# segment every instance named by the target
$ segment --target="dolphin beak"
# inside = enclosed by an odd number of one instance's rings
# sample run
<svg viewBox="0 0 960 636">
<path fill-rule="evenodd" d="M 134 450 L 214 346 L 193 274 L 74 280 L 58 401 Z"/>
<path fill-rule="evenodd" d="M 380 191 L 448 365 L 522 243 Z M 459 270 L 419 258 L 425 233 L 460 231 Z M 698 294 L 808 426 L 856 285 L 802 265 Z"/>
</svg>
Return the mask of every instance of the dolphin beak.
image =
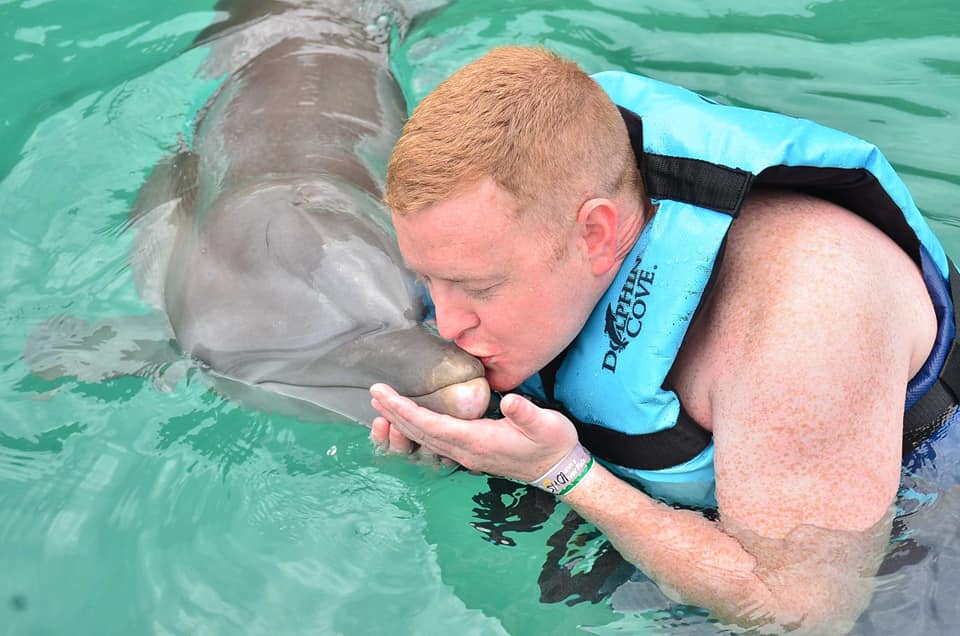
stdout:
<svg viewBox="0 0 960 636">
<path fill-rule="evenodd" d="M 486 411 L 490 401 L 491 391 L 484 374 L 484 368 L 481 362 L 451 342 L 444 341 L 431 330 L 420 325 L 421 332 L 434 343 L 439 343 L 439 347 L 429 367 L 428 379 L 425 386 L 426 391 L 405 393 L 406 395 L 423 407 L 461 419 L 475 419 L 481 417 Z"/>
<path fill-rule="evenodd" d="M 461 419 L 478 419 L 486 412 L 490 401 L 491 393 L 487 380 L 483 377 L 478 377 L 470 380 L 449 385 L 427 394 L 419 396 L 411 396 L 412 400 L 418 404 L 433 411 L 446 414 Z"/>
<path fill-rule="evenodd" d="M 452 343 L 441 338 L 426 325 L 414 323 L 407 327 L 374 332 L 352 341 L 335 352 L 325 354 L 322 359 L 323 364 L 308 367 L 301 380 L 287 377 L 286 382 L 317 385 L 318 367 L 328 367 L 322 376 L 334 378 L 339 386 L 367 387 L 378 382 L 390 385 L 399 393 L 434 411 L 465 419 L 476 419 L 486 411 L 490 398 L 490 388 L 481 362 Z"/>
</svg>

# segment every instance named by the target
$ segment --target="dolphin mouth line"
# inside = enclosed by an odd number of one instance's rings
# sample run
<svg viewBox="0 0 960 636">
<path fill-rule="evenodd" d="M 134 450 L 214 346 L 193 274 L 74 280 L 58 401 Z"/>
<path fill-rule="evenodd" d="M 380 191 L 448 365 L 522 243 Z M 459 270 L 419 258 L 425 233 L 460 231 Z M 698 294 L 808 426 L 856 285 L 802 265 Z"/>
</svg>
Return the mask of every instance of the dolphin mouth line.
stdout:
<svg viewBox="0 0 960 636">
<path fill-rule="evenodd" d="M 297 384 L 274 380 L 261 380 L 253 383 L 254 386 L 259 386 L 268 385 L 280 387 L 303 388 L 307 388 L 329 390 L 349 390 L 368 391 L 370 386 L 363 386 L 343 384 Z M 431 396 L 437 392 L 464 382 L 468 382 L 477 378 L 472 378 L 460 382 L 456 382 L 438 387 L 434 390 L 423 393 L 412 394 L 400 393 L 403 397 L 414 400 Z M 378 382 L 372 382 L 371 385 Z"/>
<path fill-rule="evenodd" d="M 343 389 L 366 390 L 368 387 L 344 384 L 302 384 L 267 379 L 265 380 L 259 380 L 252 383 L 253 386 L 260 386 L 269 385 L 281 387 L 308 388 L 321 389 Z"/>
</svg>

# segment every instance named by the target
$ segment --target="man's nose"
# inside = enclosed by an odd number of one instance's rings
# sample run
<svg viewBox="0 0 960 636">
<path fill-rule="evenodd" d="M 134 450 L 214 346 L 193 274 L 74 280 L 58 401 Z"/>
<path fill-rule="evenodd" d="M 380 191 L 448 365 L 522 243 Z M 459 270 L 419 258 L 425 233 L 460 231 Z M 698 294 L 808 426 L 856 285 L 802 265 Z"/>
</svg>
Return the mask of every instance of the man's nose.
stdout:
<svg viewBox="0 0 960 636">
<path fill-rule="evenodd" d="M 468 330 L 479 324 L 479 319 L 468 303 L 464 301 L 456 290 L 445 290 L 441 291 L 432 289 L 431 293 L 435 308 L 437 329 L 441 337 L 448 340 L 455 340 Z"/>
</svg>

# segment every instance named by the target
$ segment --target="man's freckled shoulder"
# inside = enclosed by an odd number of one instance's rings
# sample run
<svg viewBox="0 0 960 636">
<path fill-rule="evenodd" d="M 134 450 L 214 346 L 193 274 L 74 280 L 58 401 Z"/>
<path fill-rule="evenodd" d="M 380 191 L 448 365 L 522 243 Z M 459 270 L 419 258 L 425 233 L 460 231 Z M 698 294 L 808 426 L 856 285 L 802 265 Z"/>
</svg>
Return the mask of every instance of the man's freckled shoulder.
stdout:
<svg viewBox="0 0 960 636">
<path fill-rule="evenodd" d="M 827 322 L 828 311 L 858 306 L 868 313 L 872 308 L 883 308 L 891 322 L 914 314 L 917 308 L 930 304 L 928 294 L 918 269 L 909 256 L 877 228 L 855 214 L 829 202 L 799 193 L 761 191 L 751 196 L 737 220 L 732 225 L 715 297 L 728 312 L 737 307 L 751 308 L 751 324 L 757 324 L 759 318 L 771 318 L 770 312 L 786 311 Z M 890 311 L 891 301 L 907 310 L 898 315 Z M 935 327 L 931 310 L 927 326 L 932 336 Z M 790 316 L 776 316 L 777 322 Z"/>
<path fill-rule="evenodd" d="M 762 191 L 752 194 L 729 232 L 723 262 L 714 288 L 688 333 L 673 373 L 677 391 L 692 417 L 710 427 L 710 395 L 720 380 L 737 376 L 748 363 L 749 353 L 769 348 L 782 337 L 794 342 L 798 333 L 829 330 L 841 318 L 861 322 L 866 330 L 899 330 L 905 345 L 915 350 L 911 359 L 914 367 L 925 359 L 936 332 L 936 321 L 922 277 L 911 259 L 882 232 L 858 216 L 831 203 L 802 194 L 779 191 Z"/>
</svg>

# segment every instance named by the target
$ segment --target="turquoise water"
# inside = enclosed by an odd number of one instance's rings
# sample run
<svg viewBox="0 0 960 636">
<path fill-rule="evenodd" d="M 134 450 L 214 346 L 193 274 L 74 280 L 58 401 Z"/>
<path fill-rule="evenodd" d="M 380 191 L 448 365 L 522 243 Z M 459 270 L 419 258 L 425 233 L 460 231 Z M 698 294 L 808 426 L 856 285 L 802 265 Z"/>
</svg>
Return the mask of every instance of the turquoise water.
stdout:
<svg viewBox="0 0 960 636">
<path fill-rule="evenodd" d="M 209 391 L 201 373 L 159 366 L 149 378 L 122 377 L 101 382 L 37 379 L 19 357 L 37 324 L 63 313 L 88 319 L 147 312 L 127 264 L 126 213 L 153 164 L 189 129 L 189 118 L 211 87 L 194 75 L 206 52 L 187 48 L 197 32 L 218 17 L 212 1 L 0 0 L 0 288 L 4 297 L 0 347 L 0 634 L 264 633 L 379 634 L 702 633 L 696 613 L 623 610 L 604 592 L 598 602 L 542 602 L 538 578 L 566 515 L 526 496 L 517 508 L 510 489 L 487 498 L 488 480 L 465 473 L 448 474 L 372 455 L 363 428 L 303 422 L 245 409 Z M 502 2 L 416 5 L 431 9 L 414 20 L 404 41 L 394 43 L 394 68 L 412 102 L 452 70 L 496 43 L 544 43 L 576 59 L 589 71 L 621 67 L 686 86 L 721 101 L 809 117 L 867 138 L 885 150 L 953 257 L 960 254 L 960 21 L 953 3 L 876 1 Z M 589 566 L 612 563 L 604 541 L 586 528 L 564 562 L 586 596 L 602 587 L 603 579 L 588 581 Z M 497 502 L 510 513 L 489 533 Z"/>
</svg>

